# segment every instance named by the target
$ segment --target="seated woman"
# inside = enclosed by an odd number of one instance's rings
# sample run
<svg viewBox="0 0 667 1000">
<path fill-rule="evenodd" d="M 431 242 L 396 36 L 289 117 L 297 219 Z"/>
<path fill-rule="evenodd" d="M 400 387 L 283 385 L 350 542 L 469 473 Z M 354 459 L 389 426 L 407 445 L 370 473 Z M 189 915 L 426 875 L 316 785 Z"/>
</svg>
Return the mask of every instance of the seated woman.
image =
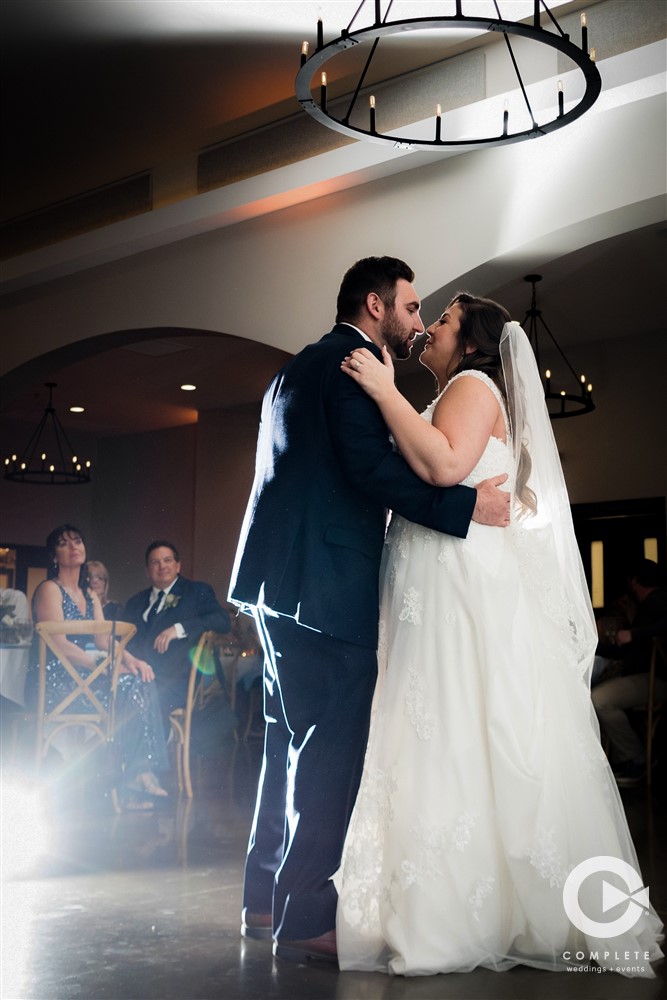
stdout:
<svg viewBox="0 0 667 1000">
<path fill-rule="evenodd" d="M 87 564 L 89 584 L 89 588 L 99 599 L 104 618 L 108 620 L 122 620 L 123 603 L 109 600 L 108 594 L 109 590 L 109 575 L 106 566 L 98 560 L 89 560 Z"/>
<path fill-rule="evenodd" d="M 151 796 L 167 796 L 160 784 L 155 772 L 168 770 L 168 761 L 160 710 L 152 668 L 125 650 L 121 664 L 117 695 L 117 730 L 121 735 L 119 741 L 125 789 Z M 33 619 L 35 624 L 45 621 L 105 620 L 99 598 L 88 585 L 85 544 L 81 532 L 68 523 L 53 530 L 45 542 L 51 562 L 46 579 L 38 586 L 33 597 Z M 54 636 L 54 641 L 78 670 L 93 670 L 98 660 L 92 636 Z M 46 662 L 46 711 L 53 709 L 74 687 L 75 682 L 58 659 L 50 652 Z M 33 655 L 26 682 L 26 702 L 36 702 L 38 679 L 38 655 Z M 110 676 L 103 674 L 93 682 L 92 689 L 103 704 L 108 706 L 110 695 Z M 89 712 L 92 706 L 83 696 L 71 703 L 74 711 Z M 33 651 L 39 647 L 38 638 L 33 642 Z M 98 645 L 101 649 L 104 642 L 100 638 Z"/>
</svg>

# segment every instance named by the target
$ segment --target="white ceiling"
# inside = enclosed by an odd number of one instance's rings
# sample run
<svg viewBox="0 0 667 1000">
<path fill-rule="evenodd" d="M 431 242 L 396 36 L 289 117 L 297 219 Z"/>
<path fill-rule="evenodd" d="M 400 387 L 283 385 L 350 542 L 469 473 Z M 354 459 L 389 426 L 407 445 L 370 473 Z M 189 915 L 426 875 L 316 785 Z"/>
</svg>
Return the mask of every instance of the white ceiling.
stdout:
<svg viewBox="0 0 667 1000">
<path fill-rule="evenodd" d="M 302 39 L 315 41 L 318 14 L 322 17 L 325 42 L 337 37 L 358 11 L 358 0 L 271 2 L 219 0 L 4 0 L 0 5 L 2 111 L 7 153 L 0 163 L 0 179 L 3 188 L 2 219 L 12 218 L 140 171 L 301 111 L 293 93 Z M 395 76 L 459 50 L 467 44 L 462 32 L 415 32 L 383 40 L 384 63 L 374 61 L 372 72 L 380 77 Z M 391 19 L 454 13 L 455 0 L 393 0 Z M 534 0 L 500 0 L 501 11 L 509 17 L 530 18 Z M 464 7 L 478 15 L 496 16 L 492 0 L 464 0 Z M 354 25 L 356 29 L 372 21 L 373 0 L 367 0 Z M 556 0 L 550 5 L 576 11 L 584 3 Z"/>
<path fill-rule="evenodd" d="M 293 94 L 301 38 L 314 38 L 318 12 L 324 20 L 325 39 L 336 36 L 358 8 L 358 0 L 275 2 L 211 0 L 4 0 L 0 5 L 2 114 L 8 149 L 0 165 L 5 220 L 142 170 L 301 110 Z M 95 434 L 116 434 L 192 422 L 197 410 L 220 406 L 220 371 L 225 372 L 225 405 L 258 401 L 268 379 L 281 362 L 283 353 L 225 336 L 179 336 L 162 341 L 169 351 L 155 358 L 118 346 L 100 356 L 41 370 L 33 383 L 3 405 L 4 418 L 27 423 L 45 405 L 44 381 L 58 382 L 56 406 L 67 427 L 79 427 Z M 664 226 L 654 226 L 583 249 L 540 266 L 544 279 L 538 289 L 539 302 L 552 329 L 565 346 L 585 329 L 587 340 L 597 340 L 625 332 L 645 333 L 663 329 L 667 308 L 665 268 L 667 245 Z M 522 276 L 535 269 L 534 261 L 518 261 L 512 281 L 486 274 L 462 276 L 461 285 L 502 300 L 517 319 L 523 319 L 531 291 Z M 434 45 L 442 57 L 442 41 L 428 38 L 391 54 L 395 72 L 402 71 Z M 396 0 L 391 17 L 415 16 L 415 11 L 453 12 L 454 3 Z M 79 399 L 81 385 L 93 386 L 96 406 L 77 419 L 62 411 Z M 533 0 L 508 4 L 500 0 L 508 16 L 531 16 Z M 124 392 L 122 412 L 117 403 L 119 381 L 141 385 L 141 392 Z M 630 302 L 617 302 L 618 287 L 637 289 Z M 429 323 L 442 303 L 427 303 L 423 318 Z M 178 388 L 184 381 L 197 383 L 197 392 L 189 395 Z M 583 9 L 584 3 L 564 3 L 565 11 Z M 472 0 L 480 12 L 494 4 Z M 454 48 L 462 45 L 459 37 L 444 43 Z"/>
</svg>

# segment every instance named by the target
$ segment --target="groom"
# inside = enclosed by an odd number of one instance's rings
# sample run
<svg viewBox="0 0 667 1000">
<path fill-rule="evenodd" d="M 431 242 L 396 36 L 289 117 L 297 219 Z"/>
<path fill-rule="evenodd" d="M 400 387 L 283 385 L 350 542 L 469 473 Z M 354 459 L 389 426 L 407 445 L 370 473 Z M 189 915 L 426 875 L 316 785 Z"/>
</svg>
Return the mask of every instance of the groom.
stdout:
<svg viewBox="0 0 667 1000">
<path fill-rule="evenodd" d="M 394 257 L 371 257 L 359 261 L 346 272 L 338 294 L 336 326 L 318 342 L 307 346 L 278 373 L 265 394 L 257 449 L 255 478 L 238 546 L 228 599 L 253 614 L 265 651 L 264 702 L 266 725 L 264 756 L 245 872 L 242 934 L 252 938 L 275 938 L 274 955 L 293 960 L 336 959 L 335 924 L 337 895 L 331 878 L 339 866 L 346 831 L 361 776 L 375 679 L 378 635 L 378 575 L 388 507 L 412 521 L 464 538 L 471 519 L 500 527 L 509 521 L 509 494 L 497 488 L 506 476 L 487 481 L 476 489 L 460 486 L 444 489 L 429 486 L 416 477 L 393 448 L 378 408 L 356 383 L 339 370 L 344 357 L 364 345 L 379 357 L 384 344 L 393 358 L 407 359 L 417 336 L 424 331 L 412 268 Z"/>
</svg>

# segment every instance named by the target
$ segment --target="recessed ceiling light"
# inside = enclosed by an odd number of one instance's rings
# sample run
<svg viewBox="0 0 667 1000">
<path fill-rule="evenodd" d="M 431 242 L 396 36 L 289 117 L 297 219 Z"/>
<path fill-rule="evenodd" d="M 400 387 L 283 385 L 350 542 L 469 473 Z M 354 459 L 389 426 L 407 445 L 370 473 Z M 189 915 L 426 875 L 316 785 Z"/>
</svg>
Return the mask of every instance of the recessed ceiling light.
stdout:
<svg viewBox="0 0 667 1000">
<path fill-rule="evenodd" d="M 196 385 L 192 384 L 183 384 L 179 387 L 185 391 L 192 391 L 196 390 Z"/>
<path fill-rule="evenodd" d="M 80 406 L 73 406 L 69 408 L 69 411 L 73 413 L 83 413 L 84 411 L 84 407 Z"/>
</svg>

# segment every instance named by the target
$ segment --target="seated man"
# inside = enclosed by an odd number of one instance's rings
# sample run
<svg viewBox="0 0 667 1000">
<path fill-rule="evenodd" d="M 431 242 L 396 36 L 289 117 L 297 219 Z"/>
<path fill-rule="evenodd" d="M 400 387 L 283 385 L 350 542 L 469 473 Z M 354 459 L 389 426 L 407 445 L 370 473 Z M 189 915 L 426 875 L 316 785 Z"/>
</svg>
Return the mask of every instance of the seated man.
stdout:
<svg viewBox="0 0 667 1000">
<path fill-rule="evenodd" d="M 646 761 L 645 748 L 627 716 L 627 709 L 646 706 L 648 699 L 648 686 L 653 637 L 667 635 L 667 591 L 664 587 L 658 565 L 654 562 L 644 559 L 630 572 L 627 585 L 636 604 L 636 612 L 630 628 L 618 630 L 615 644 L 599 642 L 597 654 L 622 662 L 621 675 L 602 682 L 593 688 L 591 697 L 600 723 L 602 735 L 608 737 L 616 779 L 619 785 L 634 784 L 641 780 L 652 763 Z M 667 698 L 667 678 L 663 661 L 659 659 L 655 683 L 655 700 L 659 703 Z"/>
<path fill-rule="evenodd" d="M 191 663 L 190 656 L 203 632 L 211 630 L 224 634 L 231 630 L 230 616 L 220 605 L 211 586 L 202 582 L 188 580 L 180 575 L 180 558 L 176 547 L 167 540 L 156 540 L 149 545 L 145 556 L 146 570 L 153 586 L 138 593 L 128 600 L 122 618 L 138 628 L 128 647 L 135 656 L 148 662 L 153 669 L 161 706 L 166 719 L 170 711 L 185 704 Z"/>
</svg>

